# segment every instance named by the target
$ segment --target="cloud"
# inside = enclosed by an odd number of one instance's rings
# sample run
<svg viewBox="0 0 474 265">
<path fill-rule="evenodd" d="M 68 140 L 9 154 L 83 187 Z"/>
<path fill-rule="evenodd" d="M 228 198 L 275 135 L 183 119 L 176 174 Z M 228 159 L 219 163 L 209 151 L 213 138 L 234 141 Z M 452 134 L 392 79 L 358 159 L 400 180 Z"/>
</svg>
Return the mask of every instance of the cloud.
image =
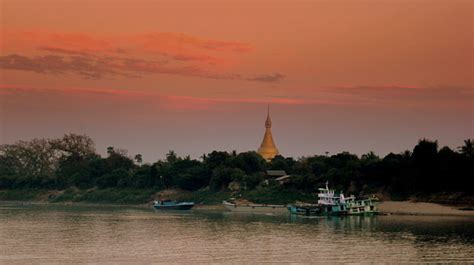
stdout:
<svg viewBox="0 0 474 265">
<path fill-rule="evenodd" d="M 377 86 L 371 85 L 343 85 L 341 86 L 332 86 L 318 90 L 327 97 L 331 97 L 340 101 L 352 102 L 352 104 L 357 104 L 385 106 L 412 107 L 421 108 L 428 107 L 430 108 L 435 107 L 441 109 L 449 108 L 464 109 L 474 108 L 474 87 L 451 86 L 447 85 L 426 87 L 410 85 L 381 85 Z"/>
<path fill-rule="evenodd" d="M 252 46 L 248 43 L 235 41 L 224 41 L 220 40 L 204 39 L 181 33 L 169 32 L 157 32 L 153 33 L 148 33 L 136 35 L 131 37 L 138 43 L 141 43 L 145 47 L 157 49 L 169 49 L 174 50 L 178 45 L 192 48 L 216 51 L 237 52 L 241 53 L 246 52 L 250 52 L 254 50 Z"/>
<path fill-rule="evenodd" d="M 55 89 L 47 87 L 26 87 L 5 84 L 0 86 L 0 94 L 4 99 L 13 98 L 23 98 L 27 95 L 31 95 L 32 99 L 42 94 L 46 99 L 48 95 L 63 95 L 71 98 L 100 98 L 104 102 L 111 100 L 128 106 L 128 102 L 141 102 L 147 105 L 154 106 L 156 102 L 160 103 L 159 109 L 172 110 L 199 110 L 218 109 L 230 104 L 273 104 L 299 106 L 317 105 L 322 106 L 336 106 L 341 109 L 354 107 L 381 111 L 385 109 L 390 109 L 399 112 L 410 110 L 437 112 L 472 112 L 474 102 L 472 89 L 460 87 L 432 87 L 380 86 L 342 86 L 320 89 L 316 93 L 303 96 L 294 95 L 290 96 L 263 95 L 252 97 L 223 95 L 219 97 L 208 97 L 173 95 L 168 95 L 140 90 L 133 90 L 82 88 L 75 87 L 59 89 Z M 388 91 L 396 94 L 383 94 L 383 91 Z"/>
<path fill-rule="evenodd" d="M 285 76 L 279 73 L 274 73 L 276 74 L 270 74 L 260 75 L 255 77 L 249 78 L 246 79 L 252 81 L 269 82 L 278 82 L 284 78 Z"/>
<path fill-rule="evenodd" d="M 403 85 L 390 85 L 368 86 L 362 86 L 349 85 L 347 86 L 333 86 L 325 90 L 333 93 L 342 94 L 372 98 L 387 99 L 404 98 L 408 98 L 420 100 L 435 100 L 458 99 L 468 97 L 472 97 L 474 94 L 473 88 L 457 86 L 437 86 L 427 87 Z"/>
<path fill-rule="evenodd" d="M 31 57 L 15 54 L 0 56 L 0 69 L 6 69 L 28 71 L 44 74 L 52 74 L 57 75 L 70 73 L 79 75 L 87 79 L 98 79 L 109 78 L 117 76 L 128 77 L 139 77 L 145 74 L 166 74 L 216 79 L 260 81 L 261 82 L 278 82 L 283 77 L 275 76 L 263 76 L 255 78 L 245 78 L 238 74 L 222 74 L 207 70 L 201 67 L 192 65 L 171 65 L 164 61 L 156 61 L 124 57 L 118 57 L 83 55 L 75 55 L 76 53 L 68 51 L 60 50 L 59 53 L 66 53 L 66 55 L 50 55 Z"/>
<path fill-rule="evenodd" d="M 92 54 L 87 52 L 75 50 L 66 49 L 62 48 L 52 47 L 39 47 L 38 50 L 43 51 L 51 52 L 55 53 L 59 53 L 73 55 L 92 56 Z"/>
<path fill-rule="evenodd" d="M 0 56 L 0 68 L 7 69 L 29 71 L 44 74 L 52 74 L 56 75 L 68 73 L 73 73 L 78 74 L 88 79 L 100 79 L 106 76 L 117 76 L 134 77 L 133 73 L 128 73 L 122 70 L 116 65 L 116 61 L 112 59 L 102 58 L 96 58 L 81 56 L 66 56 L 50 55 L 30 57 L 14 54 L 4 56 Z"/>
<path fill-rule="evenodd" d="M 253 51 L 253 46 L 245 42 L 205 39 L 181 33 L 165 32 L 158 32 L 123 35 L 97 36 L 81 33 L 64 33 L 41 31 L 14 32 L 5 31 L 6 40 L 0 48 L 4 51 L 14 51 L 0 57 L 0 68 L 5 69 L 28 71 L 44 74 L 77 74 L 87 79 L 93 79 L 112 78 L 117 76 L 128 77 L 138 77 L 144 74 L 166 74 L 206 78 L 264 82 L 279 82 L 285 77 L 281 74 L 263 74 L 252 77 L 243 76 L 237 73 L 224 72 L 220 69 L 230 69 L 229 64 L 238 58 L 233 54 L 247 53 Z"/>
<path fill-rule="evenodd" d="M 188 110 L 207 110 L 227 106 L 230 104 L 257 104 L 300 105 L 314 104 L 314 101 L 304 99 L 268 97 L 261 98 L 237 97 L 200 97 L 188 96 L 168 95 L 152 92 L 148 92 L 137 90 L 104 89 L 90 88 L 66 88 L 62 89 L 58 88 L 21 86 L 16 85 L 0 84 L 0 94 L 5 103 L 12 105 L 16 105 L 20 101 L 22 106 L 35 105 L 43 105 L 48 102 L 53 105 L 65 108 L 72 105 L 87 108 L 88 101 L 101 102 L 107 102 L 106 104 L 120 105 L 124 107 L 141 105 L 158 110 L 175 110 L 179 111 Z M 103 106 L 105 110 L 108 106 Z"/>
</svg>

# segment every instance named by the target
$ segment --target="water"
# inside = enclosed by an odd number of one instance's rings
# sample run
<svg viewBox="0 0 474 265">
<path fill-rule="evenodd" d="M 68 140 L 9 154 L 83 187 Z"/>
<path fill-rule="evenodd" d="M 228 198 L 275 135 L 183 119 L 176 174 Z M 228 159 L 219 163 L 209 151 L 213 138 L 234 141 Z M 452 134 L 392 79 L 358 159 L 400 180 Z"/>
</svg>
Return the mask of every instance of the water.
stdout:
<svg viewBox="0 0 474 265">
<path fill-rule="evenodd" d="M 263 262 L 278 263 L 319 263 L 323 262 L 364 263 L 437 262 L 474 263 L 474 217 L 443 217 L 397 216 L 314 218 L 284 216 L 240 214 L 228 212 L 213 212 L 197 211 L 186 213 L 157 212 L 151 209 L 125 207 L 0 204 L 0 264 L 27 263 L 112 263 L 249 263 Z"/>
</svg>

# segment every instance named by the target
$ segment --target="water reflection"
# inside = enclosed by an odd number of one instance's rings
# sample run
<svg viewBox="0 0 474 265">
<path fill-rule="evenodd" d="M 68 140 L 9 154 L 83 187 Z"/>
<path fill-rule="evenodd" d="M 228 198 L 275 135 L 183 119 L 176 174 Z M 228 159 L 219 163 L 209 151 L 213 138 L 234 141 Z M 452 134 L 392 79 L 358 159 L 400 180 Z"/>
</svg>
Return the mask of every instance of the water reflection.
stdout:
<svg viewBox="0 0 474 265">
<path fill-rule="evenodd" d="M 305 217 L 285 215 L 258 215 L 227 212 L 214 212 L 196 211 L 187 213 L 169 212 L 157 212 L 151 209 L 127 207 L 89 207 L 50 205 L 0 205 L 0 263 L 18 262 L 22 263 L 39 262 L 67 263 L 72 262 L 169 262 L 178 261 L 183 263 L 198 262 L 235 262 L 240 263 L 269 262 L 285 262 L 289 263 L 326 261 L 333 262 L 408 262 L 416 261 L 431 262 L 465 262 L 474 261 L 472 250 L 474 243 L 474 223 L 471 217 L 442 217 L 388 216 L 362 217 L 357 216 L 343 217 Z"/>
</svg>

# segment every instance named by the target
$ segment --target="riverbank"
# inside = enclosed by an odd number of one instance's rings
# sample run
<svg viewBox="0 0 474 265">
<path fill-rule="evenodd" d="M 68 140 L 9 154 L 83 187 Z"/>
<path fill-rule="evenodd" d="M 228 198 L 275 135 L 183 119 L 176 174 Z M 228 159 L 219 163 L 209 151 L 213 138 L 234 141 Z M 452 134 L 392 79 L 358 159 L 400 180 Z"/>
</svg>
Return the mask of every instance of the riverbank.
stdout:
<svg viewBox="0 0 474 265">
<path fill-rule="evenodd" d="M 405 201 L 385 201 L 379 205 L 380 212 L 385 215 L 402 215 L 425 216 L 455 216 L 474 217 L 474 210 L 469 207 L 468 210 L 462 210 L 464 207 L 442 205 L 433 203 L 428 203 Z M 135 204 L 101 203 L 79 202 L 66 201 L 62 202 L 34 201 L 10 201 L 0 200 L 0 204 L 19 205 L 17 204 L 26 205 L 46 205 L 50 204 L 54 205 L 77 206 L 104 207 L 128 207 L 147 208 L 151 208 L 151 203 Z M 220 202 L 215 204 L 198 204 L 192 209 L 195 211 L 215 211 L 219 212 L 224 211 L 228 211 Z"/>
<path fill-rule="evenodd" d="M 196 202 L 195 210 L 214 211 L 227 211 L 222 205 L 222 201 L 233 195 L 229 192 L 214 192 L 207 190 L 192 192 L 187 192 L 179 190 L 168 190 L 160 191 L 150 190 L 102 189 L 80 190 L 71 188 L 66 190 L 0 190 L 0 202 L 6 202 L 36 204 L 88 205 L 120 206 L 149 207 L 154 199 L 163 198 L 192 201 Z M 474 211 L 472 206 L 467 205 L 449 205 L 425 202 L 407 201 L 392 201 L 388 200 L 382 202 L 379 206 L 381 213 L 399 215 L 417 215 L 440 216 L 470 216 L 474 217 Z M 252 194 L 257 200 L 250 201 L 256 201 L 263 196 L 268 196 L 267 201 L 272 197 L 268 194 L 262 192 L 258 194 Z"/>
<path fill-rule="evenodd" d="M 472 207 L 452 206 L 433 203 L 420 202 L 404 201 L 385 201 L 379 205 L 379 210 L 383 213 L 395 214 L 400 215 L 419 215 L 442 216 L 474 216 L 474 211 Z"/>
<path fill-rule="evenodd" d="M 230 197 L 243 198 L 256 203 L 269 204 L 285 204 L 296 201 L 307 202 L 311 202 L 315 200 L 314 195 L 291 190 L 280 190 L 271 187 L 239 192 L 221 191 L 212 191 L 207 188 L 192 192 L 178 189 L 154 190 L 156 189 L 141 189 L 117 188 L 99 189 L 95 188 L 84 190 L 73 187 L 63 190 L 26 189 L 6 190 L 0 190 L 0 200 L 15 201 L 39 201 L 55 203 L 62 202 L 110 203 L 111 204 L 146 204 L 159 199 L 166 199 L 188 201 L 193 201 L 201 205 L 212 205 L 221 204 L 223 200 L 229 199 Z"/>
</svg>

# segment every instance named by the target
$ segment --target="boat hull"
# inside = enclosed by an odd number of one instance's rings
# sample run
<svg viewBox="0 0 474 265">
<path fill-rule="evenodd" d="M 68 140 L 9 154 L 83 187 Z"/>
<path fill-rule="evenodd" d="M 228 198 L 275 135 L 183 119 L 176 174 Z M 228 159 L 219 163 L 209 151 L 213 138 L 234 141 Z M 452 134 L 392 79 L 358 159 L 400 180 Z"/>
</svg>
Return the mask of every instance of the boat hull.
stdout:
<svg viewBox="0 0 474 265">
<path fill-rule="evenodd" d="M 193 208 L 195 206 L 193 205 L 182 205 L 170 206 L 154 205 L 153 207 L 158 210 L 189 210 Z"/>
<path fill-rule="evenodd" d="M 347 211 L 342 207 L 342 208 L 338 205 L 334 206 L 326 205 L 292 205 L 288 206 L 288 211 L 292 214 L 300 215 L 313 216 L 337 216 L 346 215 Z"/>
<path fill-rule="evenodd" d="M 223 204 L 225 208 L 233 212 L 237 212 L 256 213 L 287 213 L 287 209 L 285 205 L 270 205 L 258 204 L 238 205 L 225 201 L 224 200 Z"/>
<path fill-rule="evenodd" d="M 315 216 L 323 215 L 322 212 L 322 208 L 318 205 L 291 205 L 289 206 L 288 207 L 288 211 L 292 214 L 298 215 L 313 216 L 317 215 Z"/>
<path fill-rule="evenodd" d="M 349 216 L 350 215 L 375 215 L 379 214 L 378 207 L 376 206 L 380 203 L 371 199 L 369 199 L 353 200 L 355 199 L 351 200 L 346 203 Z"/>
</svg>

